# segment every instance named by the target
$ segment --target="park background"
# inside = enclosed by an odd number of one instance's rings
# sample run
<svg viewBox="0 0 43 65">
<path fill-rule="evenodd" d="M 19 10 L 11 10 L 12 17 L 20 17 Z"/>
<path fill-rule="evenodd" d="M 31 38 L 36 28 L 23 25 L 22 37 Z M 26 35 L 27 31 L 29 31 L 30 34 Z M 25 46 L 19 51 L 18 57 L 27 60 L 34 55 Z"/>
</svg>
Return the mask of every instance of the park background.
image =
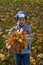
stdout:
<svg viewBox="0 0 43 65">
<path fill-rule="evenodd" d="M 6 36 L 8 33 L 10 28 L 14 26 L 15 24 L 16 26 L 16 21 L 15 16 L 18 11 L 22 11 L 21 10 L 26 12 L 28 16 L 27 17 L 27 21 L 26 21 L 29 26 L 30 24 L 31 29 L 32 27 L 32 32 L 34 33 L 34 37 L 31 44 L 31 52 L 30 61 L 31 65 L 43 65 L 43 16 L 42 18 L 43 14 L 43 0 L 0 0 L 0 65 L 15 65 L 16 63 L 15 62 L 14 53 L 11 51 L 6 49 L 5 42 Z"/>
</svg>

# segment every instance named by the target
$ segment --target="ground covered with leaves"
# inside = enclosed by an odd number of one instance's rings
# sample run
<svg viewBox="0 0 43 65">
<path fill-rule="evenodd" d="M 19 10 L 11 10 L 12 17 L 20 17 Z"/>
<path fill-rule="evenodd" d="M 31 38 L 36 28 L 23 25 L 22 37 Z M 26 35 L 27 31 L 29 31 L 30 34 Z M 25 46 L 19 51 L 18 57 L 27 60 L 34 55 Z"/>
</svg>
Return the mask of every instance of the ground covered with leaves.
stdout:
<svg viewBox="0 0 43 65">
<path fill-rule="evenodd" d="M 31 44 L 31 54 L 30 59 L 31 65 L 43 65 L 43 60 L 42 62 L 43 58 L 43 16 L 42 18 L 43 14 L 43 0 L 39 1 L 41 0 L 28 0 L 30 1 L 26 0 L 25 1 L 23 0 L 10 0 L 12 1 L 8 0 L 2 0 L 4 1 L 0 0 L 0 65 L 14 65 L 15 63 L 14 53 L 11 51 L 6 49 L 5 45 L 5 41 L 6 35 L 9 31 L 9 29 L 15 25 L 16 25 L 16 21 L 15 16 L 18 11 L 22 10 L 26 12 L 28 16 L 27 17 L 27 21 L 26 21 L 29 26 L 30 24 L 31 29 L 32 27 L 32 32 L 34 33 L 34 37 Z"/>
</svg>

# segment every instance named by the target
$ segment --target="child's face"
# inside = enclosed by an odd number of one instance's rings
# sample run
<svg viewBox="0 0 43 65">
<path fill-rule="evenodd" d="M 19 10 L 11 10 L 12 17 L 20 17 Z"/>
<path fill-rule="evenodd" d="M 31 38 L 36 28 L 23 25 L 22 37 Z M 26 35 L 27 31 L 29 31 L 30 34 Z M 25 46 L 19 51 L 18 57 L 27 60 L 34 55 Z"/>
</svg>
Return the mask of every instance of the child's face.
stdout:
<svg viewBox="0 0 43 65">
<path fill-rule="evenodd" d="M 20 26 L 23 26 L 25 23 L 25 18 L 18 18 L 18 22 Z"/>
</svg>

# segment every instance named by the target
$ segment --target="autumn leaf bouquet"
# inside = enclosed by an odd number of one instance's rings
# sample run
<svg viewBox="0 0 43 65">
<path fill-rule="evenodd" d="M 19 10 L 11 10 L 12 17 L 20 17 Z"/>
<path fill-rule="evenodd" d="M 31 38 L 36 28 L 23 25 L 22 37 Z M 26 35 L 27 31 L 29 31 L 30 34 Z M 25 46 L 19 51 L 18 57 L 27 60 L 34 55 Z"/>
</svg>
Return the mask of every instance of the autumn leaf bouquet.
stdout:
<svg viewBox="0 0 43 65">
<path fill-rule="evenodd" d="M 24 31 L 21 29 L 19 33 L 19 30 L 13 30 L 15 31 L 11 34 L 13 35 L 7 35 L 6 40 L 7 41 L 6 46 L 7 48 L 12 50 L 13 51 L 17 52 L 17 53 L 22 51 L 23 50 L 27 47 L 27 43 L 28 39 L 25 35 Z"/>
</svg>

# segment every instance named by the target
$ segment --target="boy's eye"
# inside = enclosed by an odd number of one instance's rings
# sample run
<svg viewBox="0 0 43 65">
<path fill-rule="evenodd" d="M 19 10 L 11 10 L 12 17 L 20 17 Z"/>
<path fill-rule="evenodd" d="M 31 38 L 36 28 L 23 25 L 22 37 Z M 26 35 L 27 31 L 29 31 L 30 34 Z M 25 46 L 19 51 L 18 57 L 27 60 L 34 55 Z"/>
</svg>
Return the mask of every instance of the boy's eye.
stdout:
<svg viewBox="0 0 43 65">
<path fill-rule="evenodd" d="M 24 21 L 26 19 L 19 19 L 19 21 Z"/>
<path fill-rule="evenodd" d="M 21 19 L 18 20 L 21 21 Z"/>
</svg>

